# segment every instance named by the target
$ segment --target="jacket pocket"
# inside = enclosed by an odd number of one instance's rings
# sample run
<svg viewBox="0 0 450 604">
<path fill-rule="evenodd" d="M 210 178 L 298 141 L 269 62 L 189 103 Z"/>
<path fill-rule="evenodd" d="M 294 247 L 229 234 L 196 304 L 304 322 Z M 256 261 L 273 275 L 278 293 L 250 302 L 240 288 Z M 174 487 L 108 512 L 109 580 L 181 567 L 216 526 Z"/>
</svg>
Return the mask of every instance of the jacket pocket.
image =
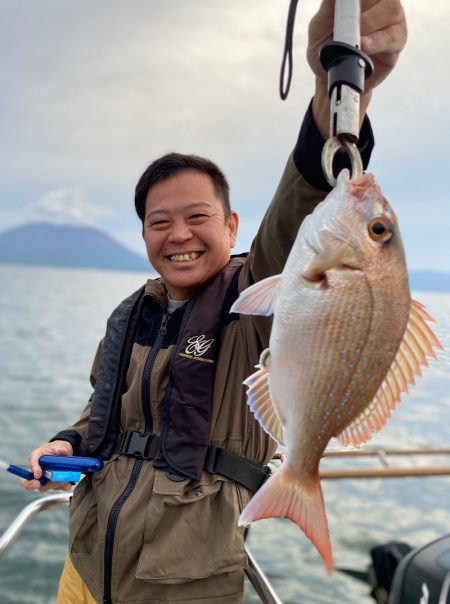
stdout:
<svg viewBox="0 0 450 604">
<path fill-rule="evenodd" d="M 72 499 L 70 508 L 69 531 L 69 551 L 72 553 L 90 553 L 92 548 L 97 520 L 97 508 L 96 501 L 91 486 L 91 477 L 88 475 L 82 479 L 75 489 Z"/>
<path fill-rule="evenodd" d="M 158 583 L 183 583 L 217 574 L 242 569 L 246 563 L 242 527 L 238 527 L 237 523 L 242 503 L 239 499 L 236 483 L 222 476 L 205 473 L 200 481 L 185 480 L 181 482 L 173 482 L 162 472 L 157 471 L 151 500 L 147 510 L 144 533 L 144 541 L 139 560 L 136 575 L 138 579 Z"/>
<path fill-rule="evenodd" d="M 69 530 L 69 551 L 72 553 L 91 553 L 93 549 L 97 544 L 98 538 L 98 515 L 96 491 L 97 487 L 101 484 L 108 473 L 111 466 L 112 460 L 106 462 L 104 468 L 100 471 L 92 474 L 88 474 L 79 482 L 74 491 L 70 507 Z"/>
</svg>

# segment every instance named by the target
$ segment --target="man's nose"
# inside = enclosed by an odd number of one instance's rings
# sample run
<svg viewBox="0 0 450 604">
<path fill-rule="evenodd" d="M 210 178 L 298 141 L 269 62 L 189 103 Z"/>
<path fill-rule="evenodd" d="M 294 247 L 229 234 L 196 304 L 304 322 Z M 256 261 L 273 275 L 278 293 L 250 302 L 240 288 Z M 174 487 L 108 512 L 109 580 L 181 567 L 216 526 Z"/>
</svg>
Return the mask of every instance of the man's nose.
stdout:
<svg viewBox="0 0 450 604">
<path fill-rule="evenodd" d="M 174 222 L 171 227 L 169 235 L 169 241 L 176 243 L 181 242 L 187 241 L 193 236 L 189 225 L 184 222 L 180 221 L 181 222 Z"/>
</svg>

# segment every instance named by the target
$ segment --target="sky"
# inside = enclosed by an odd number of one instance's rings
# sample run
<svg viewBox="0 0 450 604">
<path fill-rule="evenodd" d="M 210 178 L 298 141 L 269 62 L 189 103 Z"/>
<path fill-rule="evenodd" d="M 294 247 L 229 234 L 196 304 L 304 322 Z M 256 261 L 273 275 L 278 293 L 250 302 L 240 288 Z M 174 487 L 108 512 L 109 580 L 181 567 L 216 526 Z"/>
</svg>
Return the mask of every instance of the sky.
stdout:
<svg viewBox="0 0 450 604">
<path fill-rule="evenodd" d="M 228 0 L 222 3 L 203 0 L 134 0 L 128 4 L 119 0 L 39 0 L 0 0 L 0 231 L 34 220 L 85 223 L 101 228 L 133 250 L 145 254 L 133 202 L 134 187 L 141 173 L 153 159 L 171 150 L 208 156 L 220 165 L 230 181 L 232 205 L 241 218 L 237 252 L 248 249 L 294 145 L 305 110 L 313 93 L 313 79 L 305 58 L 308 21 L 319 6 L 319 0 L 301 0 L 298 6 L 294 37 L 294 72 L 289 100 L 282 102 L 277 91 L 289 0 Z M 398 215 L 409 268 L 450 271 L 450 195 L 448 142 L 450 133 L 450 87 L 448 79 L 450 4 L 445 0 L 404 0 L 410 34 L 407 45 L 391 77 L 376 90 L 368 112 L 377 138 L 370 168 Z"/>
</svg>

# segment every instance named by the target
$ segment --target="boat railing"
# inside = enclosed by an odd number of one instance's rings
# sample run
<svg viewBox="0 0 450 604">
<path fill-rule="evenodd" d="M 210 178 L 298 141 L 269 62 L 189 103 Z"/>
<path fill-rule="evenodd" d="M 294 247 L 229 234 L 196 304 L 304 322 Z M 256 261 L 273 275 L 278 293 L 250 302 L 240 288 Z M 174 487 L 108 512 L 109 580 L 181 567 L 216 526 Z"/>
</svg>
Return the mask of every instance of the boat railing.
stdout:
<svg viewBox="0 0 450 604">
<path fill-rule="evenodd" d="M 68 505 L 72 496 L 72 492 L 62 492 L 40 497 L 29 504 L 20 512 L 5 531 L 0 537 L 0 560 L 8 549 L 17 538 L 30 520 L 38 513 L 57 507 L 64 505 Z M 265 574 L 253 556 L 247 544 L 245 546 L 248 559 L 248 567 L 245 571 L 250 582 L 254 590 L 258 595 L 264 604 L 282 604 L 281 600 L 276 593 Z"/>
<path fill-rule="evenodd" d="M 392 478 L 438 476 L 450 476 L 450 449 L 439 448 L 427 449 L 377 449 L 334 451 L 325 452 L 325 467 L 320 471 L 321 479 Z M 29 504 L 17 515 L 10 525 L 0 537 L 0 560 L 22 530 L 34 515 L 46 510 L 64 505 L 68 505 L 72 496 L 72 492 L 60 492 L 40 497 Z M 248 561 L 247 576 L 254 590 L 264 604 L 282 604 L 270 582 L 252 554 L 247 544 L 245 545 Z M 347 466 L 355 461 L 359 465 L 362 460 L 365 466 L 341 467 L 330 468 L 330 460 L 344 460 Z M 416 461 L 419 456 L 423 458 L 439 457 L 441 461 L 432 465 L 422 465 Z M 402 460 L 402 466 L 392 462 L 393 459 Z M 276 459 L 272 462 L 275 467 L 280 464 L 280 459 Z M 447 462 L 441 462 L 445 458 L 449 458 Z"/>
<path fill-rule="evenodd" d="M 63 505 L 68 505 L 73 493 L 65 491 L 40 497 L 28 504 L 16 517 L 5 531 L 0 537 L 0 559 L 3 557 L 7 550 L 17 538 L 27 524 L 37 513 Z"/>
<path fill-rule="evenodd" d="M 392 478 L 446 476 L 450 475 L 450 448 L 424 448 L 410 449 L 368 448 L 361 450 L 340 450 L 326 452 L 324 456 L 325 460 L 343 460 L 349 466 L 349 460 L 364 461 L 365 466 L 341 467 L 330 468 L 326 461 L 327 467 L 321 469 L 320 473 L 321 479 Z M 433 463 L 428 465 L 418 464 L 418 458 L 426 459 L 432 459 Z M 369 460 L 377 464 L 367 466 Z"/>
</svg>

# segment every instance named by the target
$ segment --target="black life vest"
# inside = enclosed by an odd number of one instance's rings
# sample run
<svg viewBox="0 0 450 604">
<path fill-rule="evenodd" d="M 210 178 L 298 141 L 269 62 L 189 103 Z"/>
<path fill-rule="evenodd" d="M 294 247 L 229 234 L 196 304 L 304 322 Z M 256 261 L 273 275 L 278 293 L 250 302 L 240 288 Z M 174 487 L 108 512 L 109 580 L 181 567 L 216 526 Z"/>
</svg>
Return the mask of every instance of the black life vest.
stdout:
<svg viewBox="0 0 450 604">
<path fill-rule="evenodd" d="M 216 360 L 219 350 L 219 336 L 224 310 L 228 311 L 233 301 L 227 294 L 232 283 L 236 284 L 237 277 L 246 257 L 235 256 L 210 283 L 203 288 L 188 302 L 169 369 L 169 384 L 164 404 L 163 427 L 158 451 L 154 460 L 155 467 L 171 471 L 198 480 L 204 467 L 208 447 Z M 143 287 L 121 303 L 112 314 L 108 321 L 100 367 L 98 372 L 87 433 L 83 443 L 83 453 L 107 459 L 113 454 L 120 429 L 120 409 L 125 380 L 144 296 Z"/>
</svg>

